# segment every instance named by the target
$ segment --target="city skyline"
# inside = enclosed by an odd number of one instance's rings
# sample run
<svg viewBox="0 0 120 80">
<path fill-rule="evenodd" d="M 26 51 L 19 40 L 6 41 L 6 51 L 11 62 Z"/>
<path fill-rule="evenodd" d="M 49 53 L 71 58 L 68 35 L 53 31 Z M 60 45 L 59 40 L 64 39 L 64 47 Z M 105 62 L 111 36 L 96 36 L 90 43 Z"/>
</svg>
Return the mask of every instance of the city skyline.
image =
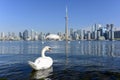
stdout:
<svg viewBox="0 0 120 80">
<path fill-rule="evenodd" d="M 57 34 L 54 34 L 49 32 L 45 33 L 36 31 L 32 29 L 30 30 L 27 29 L 22 32 L 19 32 L 19 34 L 15 34 L 14 32 L 8 32 L 7 34 L 3 32 L 0 33 L 0 41 L 14 41 L 18 40 L 17 41 L 21 40 L 30 41 L 36 41 L 41 40 L 39 41 L 50 40 L 56 40 L 56 41 L 60 40 L 64 40 L 68 41 L 69 39 L 69 41 L 74 40 L 109 40 L 113 41 L 116 40 L 120 40 L 120 30 L 117 30 L 115 26 L 113 25 L 115 24 L 106 24 L 106 26 L 105 27 L 100 24 L 93 24 L 95 25 L 90 27 L 92 28 L 90 30 L 82 29 L 78 29 L 76 30 L 72 28 L 69 29 L 71 30 L 67 30 L 67 28 L 64 30 L 68 32 L 63 33 L 61 32 L 57 32 Z M 66 15 L 65 20 L 67 23 L 67 18 L 68 18 Z"/>
<path fill-rule="evenodd" d="M 86 0 L 50 0 L 52 1 L 44 0 L 34 0 L 36 1 L 30 0 L 0 0 L 0 12 L 1 10 L 0 17 L 0 32 L 21 32 L 25 30 L 26 29 L 33 29 L 39 32 L 44 32 L 44 33 L 48 32 L 53 33 L 61 32 L 64 33 L 65 31 L 65 22 L 64 18 L 66 14 L 65 12 L 66 6 L 67 4 L 68 10 L 68 17 L 69 15 L 68 22 L 69 23 L 68 25 L 69 29 L 72 28 L 76 29 L 87 28 L 92 25 L 97 24 L 115 24 L 116 28 L 118 28 L 119 30 L 120 22 L 119 24 L 120 18 L 119 13 L 120 15 L 119 6 L 120 2 L 119 0 L 113 1 L 115 0 L 102 0 L 98 1 L 94 0 L 90 1 Z"/>
</svg>

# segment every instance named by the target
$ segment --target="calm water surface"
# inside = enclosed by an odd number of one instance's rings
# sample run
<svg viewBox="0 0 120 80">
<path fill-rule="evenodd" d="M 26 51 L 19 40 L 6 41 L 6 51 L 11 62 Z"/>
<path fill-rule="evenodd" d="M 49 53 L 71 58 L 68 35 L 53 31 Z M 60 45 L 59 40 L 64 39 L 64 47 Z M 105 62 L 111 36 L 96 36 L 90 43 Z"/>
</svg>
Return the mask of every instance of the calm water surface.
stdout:
<svg viewBox="0 0 120 80">
<path fill-rule="evenodd" d="M 43 42 L 37 41 L 13 41 L 15 42 L 7 41 L 1 41 L 0 44 L 0 80 L 4 79 L 5 80 L 120 80 L 120 42 L 118 41 L 72 41 L 67 43 L 64 41 L 52 41 L 44 42 L 44 44 L 41 43 Z M 29 61 L 33 61 L 40 56 L 40 52 L 43 47 L 47 45 L 47 46 L 51 46 L 53 49 L 53 51 L 51 52 L 47 52 L 46 55 L 52 57 L 54 61 L 54 63 L 52 67 L 46 70 L 35 71 L 31 69 L 27 62 Z"/>
</svg>

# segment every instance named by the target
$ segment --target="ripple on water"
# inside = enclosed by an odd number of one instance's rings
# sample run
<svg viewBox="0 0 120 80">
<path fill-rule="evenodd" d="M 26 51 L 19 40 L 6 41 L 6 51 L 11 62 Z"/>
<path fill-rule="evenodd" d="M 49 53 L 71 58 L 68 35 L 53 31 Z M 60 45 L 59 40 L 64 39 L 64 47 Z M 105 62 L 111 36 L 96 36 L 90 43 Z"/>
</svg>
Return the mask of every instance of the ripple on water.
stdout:
<svg viewBox="0 0 120 80">
<path fill-rule="evenodd" d="M 53 80 L 120 80 L 120 73 L 116 72 L 102 71 L 89 71 L 83 72 L 71 70 L 60 70 L 62 71 L 52 72 L 54 73 L 50 76 L 48 77 L 51 78 Z"/>
</svg>

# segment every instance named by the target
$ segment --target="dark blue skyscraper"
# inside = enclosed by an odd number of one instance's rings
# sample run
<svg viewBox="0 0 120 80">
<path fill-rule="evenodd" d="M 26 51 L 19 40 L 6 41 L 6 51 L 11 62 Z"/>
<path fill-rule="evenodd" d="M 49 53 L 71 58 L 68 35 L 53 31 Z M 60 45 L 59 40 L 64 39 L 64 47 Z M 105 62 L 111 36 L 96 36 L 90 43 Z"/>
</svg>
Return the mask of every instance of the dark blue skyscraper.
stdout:
<svg viewBox="0 0 120 80">
<path fill-rule="evenodd" d="M 23 39 L 23 35 L 20 31 L 19 34 L 20 39 Z"/>
<path fill-rule="evenodd" d="M 72 27 L 70 30 L 70 36 L 73 41 L 74 38 L 74 32 Z"/>
<path fill-rule="evenodd" d="M 110 30 L 111 36 L 110 40 L 114 40 L 114 30 L 113 29 L 114 25 L 112 24 L 110 24 L 110 28 L 112 28 Z"/>
<path fill-rule="evenodd" d="M 23 33 L 23 40 L 28 40 L 29 36 L 28 34 L 28 30 L 25 30 Z"/>
</svg>

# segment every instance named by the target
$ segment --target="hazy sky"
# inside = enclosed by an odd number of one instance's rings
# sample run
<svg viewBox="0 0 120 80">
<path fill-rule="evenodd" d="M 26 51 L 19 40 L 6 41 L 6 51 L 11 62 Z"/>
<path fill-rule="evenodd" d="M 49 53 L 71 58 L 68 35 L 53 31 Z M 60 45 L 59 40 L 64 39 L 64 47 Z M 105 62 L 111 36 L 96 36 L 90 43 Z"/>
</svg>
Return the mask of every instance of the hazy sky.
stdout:
<svg viewBox="0 0 120 80">
<path fill-rule="evenodd" d="M 116 27 L 120 26 L 120 0 L 0 0 L 0 32 L 16 32 L 23 31 L 26 29 L 31 30 L 29 29 L 34 29 L 35 31 L 44 32 L 49 32 L 53 33 L 60 32 L 64 32 L 65 26 L 65 9 L 67 3 L 68 8 L 69 24 L 69 28 L 71 28 L 78 29 L 87 27 L 97 23 L 105 25 L 108 23 L 112 23 L 115 24 Z"/>
</svg>

